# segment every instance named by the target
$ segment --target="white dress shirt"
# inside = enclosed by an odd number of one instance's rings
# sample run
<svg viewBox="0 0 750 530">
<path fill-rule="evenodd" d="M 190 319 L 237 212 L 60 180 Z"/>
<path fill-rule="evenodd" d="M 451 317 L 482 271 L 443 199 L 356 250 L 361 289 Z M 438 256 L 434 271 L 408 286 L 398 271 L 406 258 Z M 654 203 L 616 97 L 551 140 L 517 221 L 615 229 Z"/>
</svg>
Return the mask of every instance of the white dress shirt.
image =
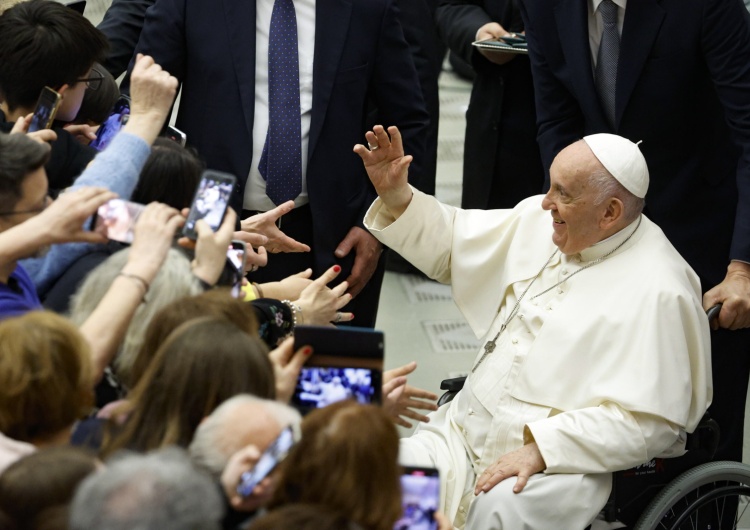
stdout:
<svg viewBox="0 0 750 530">
<path fill-rule="evenodd" d="M 255 78 L 255 108 L 253 126 L 253 153 L 251 166 L 245 189 L 243 208 L 248 210 L 267 211 L 276 206 L 266 194 L 266 180 L 259 174 L 258 167 L 267 135 L 269 120 L 268 84 L 268 48 L 269 32 L 274 0 L 254 0 L 256 4 L 256 55 Z M 294 0 L 297 22 L 300 92 L 302 179 L 302 191 L 295 201 L 296 207 L 308 203 L 306 180 L 308 149 L 312 104 L 313 69 L 315 34 L 315 0 Z"/>
</svg>

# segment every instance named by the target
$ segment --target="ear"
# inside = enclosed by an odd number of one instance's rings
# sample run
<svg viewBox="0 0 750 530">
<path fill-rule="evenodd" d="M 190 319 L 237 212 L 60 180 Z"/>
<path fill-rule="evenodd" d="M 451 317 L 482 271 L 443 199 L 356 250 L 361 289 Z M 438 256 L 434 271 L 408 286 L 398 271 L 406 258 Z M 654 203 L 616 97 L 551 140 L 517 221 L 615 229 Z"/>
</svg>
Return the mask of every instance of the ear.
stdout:
<svg viewBox="0 0 750 530">
<path fill-rule="evenodd" d="M 607 230 L 613 227 L 623 220 L 624 212 L 624 204 L 619 198 L 611 197 L 607 202 L 603 215 L 600 220 L 600 228 Z"/>
<path fill-rule="evenodd" d="M 56 90 L 60 95 L 63 100 L 65 98 L 65 94 L 70 87 L 70 85 L 68 84 L 63 84 L 62 86 L 56 89 Z"/>
</svg>

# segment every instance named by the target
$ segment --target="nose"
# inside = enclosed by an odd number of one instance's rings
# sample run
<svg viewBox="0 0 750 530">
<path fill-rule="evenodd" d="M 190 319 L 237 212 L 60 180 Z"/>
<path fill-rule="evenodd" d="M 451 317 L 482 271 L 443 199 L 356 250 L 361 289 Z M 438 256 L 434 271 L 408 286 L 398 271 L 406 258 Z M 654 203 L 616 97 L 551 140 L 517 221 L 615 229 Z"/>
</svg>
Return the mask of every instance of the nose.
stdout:
<svg viewBox="0 0 750 530">
<path fill-rule="evenodd" d="M 552 210 L 554 205 L 553 201 L 550 198 L 550 192 L 548 191 L 544 196 L 542 202 L 542 208 L 545 210 Z"/>
</svg>

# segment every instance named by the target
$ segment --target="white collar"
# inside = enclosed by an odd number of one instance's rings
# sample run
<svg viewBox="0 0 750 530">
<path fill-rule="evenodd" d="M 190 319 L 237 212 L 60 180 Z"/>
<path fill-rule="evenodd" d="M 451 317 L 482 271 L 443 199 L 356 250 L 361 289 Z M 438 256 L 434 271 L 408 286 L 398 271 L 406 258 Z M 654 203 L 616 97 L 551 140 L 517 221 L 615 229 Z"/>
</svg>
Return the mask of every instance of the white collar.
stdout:
<svg viewBox="0 0 750 530">
<path fill-rule="evenodd" d="M 603 0 L 589 0 L 589 5 L 592 14 L 596 13 L 599 6 Z M 613 0 L 613 1 L 620 9 L 626 10 L 627 0 Z"/>
</svg>

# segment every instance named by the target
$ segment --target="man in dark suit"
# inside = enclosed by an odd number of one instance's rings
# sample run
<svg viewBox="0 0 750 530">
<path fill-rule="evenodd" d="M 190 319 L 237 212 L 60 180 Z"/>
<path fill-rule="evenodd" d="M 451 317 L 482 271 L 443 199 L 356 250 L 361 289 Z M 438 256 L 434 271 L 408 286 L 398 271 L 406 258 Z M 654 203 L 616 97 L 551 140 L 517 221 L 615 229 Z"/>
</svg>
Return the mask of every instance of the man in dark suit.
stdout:
<svg viewBox="0 0 750 530">
<path fill-rule="evenodd" d="M 521 32 L 523 27 L 516 0 L 440 0 L 436 14 L 436 20 L 441 36 L 452 51 L 471 64 L 476 73 L 466 118 L 466 131 L 464 149 L 462 209 L 512 208 L 523 199 L 541 192 L 544 178 L 544 174 L 536 138 L 536 121 L 532 80 L 529 60 L 527 56 L 474 48 L 472 41 L 506 36 L 510 32 Z"/>
<path fill-rule="evenodd" d="M 424 134 L 428 120 L 413 63 L 392 0 L 353 1 L 349 0 L 295 0 L 299 45 L 299 75 L 302 122 L 303 193 L 296 198 L 296 209 L 281 218 L 281 231 L 312 249 L 312 253 L 283 253 L 287 248 L 272 238 L 266 247 L 270 251 L 268 265 L 253 276 L 256 281 L 277 280 L 310 266 L 317 276 L 335 263 L 340 263 L 351 294 L 357 296 L 347 309 L 355 314 L 354 324 L 374 326 L 383 268 L 380 245 L 362 226 L 362 218 L 376 195 L 352 147 L 365 136 L 368 105 L 373 100 L 384 123 L 397 123 L 406 133 L 407 150 L 419 161 L 424 152 Z M 268 70 L 265 64 L 273 0 L 160 0 L 148 11 L 137 51 L 150 54 L 182 82 L 182 96 L 176 124 L 211 168 L 231 172 L 240 180 L 231 204 L 245 210 L 243 217 L 274 208 L 258 169 L 266 133 Z"/>
<path fill-rule="evenodd" d="M 584 135 L 602 132 L 614 133 L 639 142 L 652 176 L 645 211 L 660 227 L 701 278 L 706 308 L 723 301 L 719 322 L 720 330 L 712 333 L 714 397 L 710 412 L 722 427 L 718 459 L 741 460 L 745 397 L 750 369 L 750 336 L 745 328 L 750 326 L 750 91 L 750 23 L 741 0 L 614 0 L 613 39 L 607 36 L 607 13 L 611 0 L 521 0 L 532 65 L 539 126 L 538 139 L 546 168 L 563 147 Z M 614 77 L 599 74 L 598 64 L 614 66 Z M 597 89 L 596 77 L 605 84 L 612 81 L 607 90 Z"/>
</svg>

